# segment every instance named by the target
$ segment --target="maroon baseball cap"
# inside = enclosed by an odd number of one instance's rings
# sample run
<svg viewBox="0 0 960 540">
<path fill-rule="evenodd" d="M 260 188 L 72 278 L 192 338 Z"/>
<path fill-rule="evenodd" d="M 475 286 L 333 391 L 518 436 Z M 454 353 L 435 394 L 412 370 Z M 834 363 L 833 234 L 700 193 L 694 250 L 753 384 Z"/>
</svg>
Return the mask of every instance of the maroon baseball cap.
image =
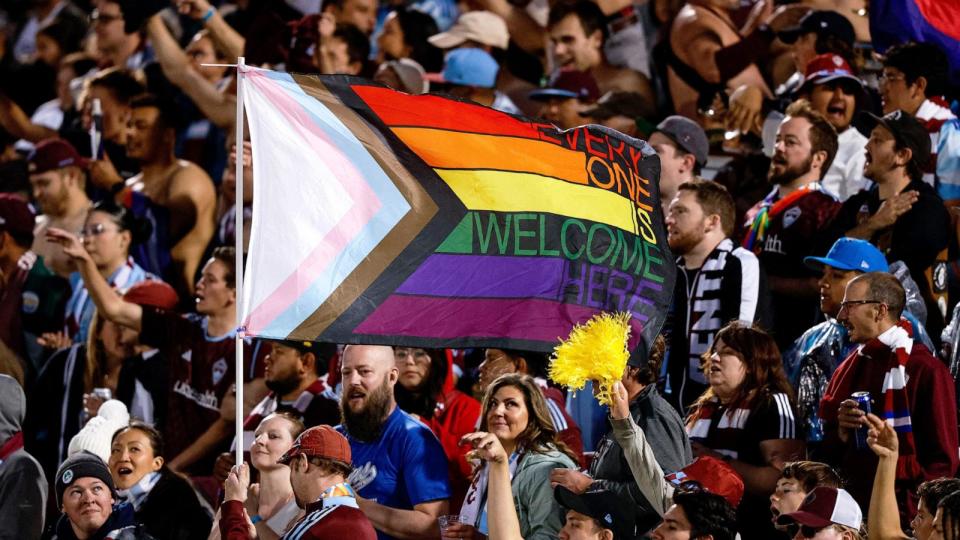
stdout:
<svg viewBox="0 0 960 540">
<path fill-rule="evenodd" d="M 295 457 L 302 454 L 309 458 L 314 457 L 328 459 L 350 465 L 352 461 L 350 445 L 344 436 L 328 425 L 320 425 L 305 430 L 294 442 L 292 446 L 284 455 L 279 458 L 278 463 L 287 464 Z"/>
<path fill-rule="evenodd" d="M 150 279 L 140 282 L 129 288 L 122 296 L 125 301 L 143 306 L 155 307 L 165 310 L 172 310 L 177 304 L 179 300 L 176 291 L 169 285 L 162 281 L 154 279 Z"/>
<path fill-rule="evenodd" d="M 32 237 L 35 224 L 35 215 L 26 199 L 18 195 L 10 193 L 0 193 L 0 230 L 9 232 L 14 235 L 24 237 Z"/>
<path fill-rule="evenodd" d="M 785 514 L 777 518 L 777 523 L 783 525 L 798 524 L 821 529 L 835 523 L 855 529 L 861 529 L 863 515 L 859 506 L 847 490 L 822 486 L 816 488 L 807 495 L 796 512 Z"/>
<path fill-rule="evenodd" d="M 574 98 L 591 103 L 596 102 L 600 96 L 599 88 L 593 76 L 587 72 L 569 69 L 563 69 L 556 73 L 547 87 L 534 90 L 529 93 L 529 98 L 538 101 L 545 101 L 552 98 Z"/>
<path fill-rule="evenodd" d="M 852 68 L 846 60 L 838 54 L 826 53 L 817 56 L 810 61 L 806 67 L 804 80 L 801 89 L 809 89 L 809 86 L 823 84 L 836 80 L 847 80 L 856 85 L 862 92 L 863 85 L 862 81 L 854 74 Z"/>
<path fill-rule="evenodd" d="M 53 170 L 71 166 L 86 168 L 88 160 L 82 157 L 70 143 L 61 139 L 47 139 L 36 145 L 28 160 L 28 169 L 30 174 L 38 174 Z"/>
</svg>

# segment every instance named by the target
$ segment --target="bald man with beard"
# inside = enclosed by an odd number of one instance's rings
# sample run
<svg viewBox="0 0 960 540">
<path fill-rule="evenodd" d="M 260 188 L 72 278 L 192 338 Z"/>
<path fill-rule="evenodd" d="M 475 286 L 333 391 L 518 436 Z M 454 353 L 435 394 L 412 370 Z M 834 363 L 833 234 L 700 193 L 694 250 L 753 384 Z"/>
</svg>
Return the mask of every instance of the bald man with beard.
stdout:
<svg viewBox="0 0 960 540">
<path fill-rule="evenodd" d="M 442 446 L 429 428 L 397 407 L 393 389 L 399 375 L 393 349 L 387 346 L 351 345 L 344 350 L 341 369 L 342 387 L 341 406 L 343 423 L 337 428 L 350 442 L 354 470 L 348 480 L 357 492 L 359 507 L 373 524 L 380 540 L 423 537 L 435 534 L 438 516 L 449 513 L 450 492 L 447 461 Z"/>
</svg>

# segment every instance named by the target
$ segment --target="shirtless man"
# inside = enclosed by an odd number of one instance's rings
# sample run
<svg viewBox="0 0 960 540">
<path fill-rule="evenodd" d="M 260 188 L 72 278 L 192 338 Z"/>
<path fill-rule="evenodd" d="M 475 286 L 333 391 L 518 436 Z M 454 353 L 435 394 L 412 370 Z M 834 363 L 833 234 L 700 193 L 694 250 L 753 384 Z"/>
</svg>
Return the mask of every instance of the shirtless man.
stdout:
<svg viewBox="0 0 960 540">
<path fill-rule="evenodd" d="M 750 84 L 760 88 L 768 98 L 771 94 L 757 66 L 744 60 L 750 56 L 734 47 L 744 41 L 743 35 L 733 22 L 729 12 L 740 7 L 739 0 L 688 0 L 676 17 L 670 31 L 670 49 L 672 56 L 668 62 L 668 83 L 672 100 L 677 113 L 692 119 L 697 119 L 698 100 L 702 91 L 713 93 L 735 88 L 743 84 Z M 713 96 L 708 94 L 705 98 L 708 104 Z"/>
<path fill-rule="evenodd" d="M 175 129 L 171 122 L 176 115 L 175 111 L 169 111 L 169 106 L 153 95 L 143 95 L 130 102 L 131 114 L 126 143 L 127 155 L 141 163 L 142 172 L 126 180 L 126 188 L 142 193 L 156 205 L 165 208 L 169 214 L 169 244 L 174 271 L 167 272 L 178 292 L 192 293 L 195 274 L 214 231 L 214 214 L 216 206 L 216 195 L 213 183 L 204 170 L 189 161 L 177 159 L 174 153 Z"/>
<path fill-rule="evenodd" d="M 612 91 L 640 93 L 648 104 L 655 104 L 655 98 L 650 81 L 642 74 L 636 71 L 611 65 L 607 60 L 603 51 L 607 35 L 606 18 L 598 5 L 589 0 L 579 0 L 574 3 L 558 3 L 551 8 L 547 27 L 550 43 L 550 51 L 556 69 L 571 69 L 588 72 L 593 76 L 602 94 Z"/>
<path fill-rule="evenodd" d="M 85 161 L 68 142 L 58 139 L 48 139 L 38 144 L 29 161 L 30 184 L 34 200 L 39 204 L 42 214 L 38 216 L 32 251 L 40 255 L 48 268 L 55 273 L 66 278 L 75 270 L 70 258 L 64 254 L 59 244 L 49 242 L 45 237 L 46 230 L 51 227 L 72 231 L 81 231 L 91 202 L 85 192 L 86 176 L 84 172 Z"/>
</svg>

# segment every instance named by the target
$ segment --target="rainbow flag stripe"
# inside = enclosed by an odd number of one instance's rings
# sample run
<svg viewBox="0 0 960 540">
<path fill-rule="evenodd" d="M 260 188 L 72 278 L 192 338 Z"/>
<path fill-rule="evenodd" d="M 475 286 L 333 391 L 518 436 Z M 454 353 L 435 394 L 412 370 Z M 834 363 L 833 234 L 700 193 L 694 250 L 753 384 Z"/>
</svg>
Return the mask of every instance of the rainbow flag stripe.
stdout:
<svg viewBox="0 0 960 540">
<path fill-rule="evenodd" d="M 493 346 L 548 351 L 577 324 L 602 311 L 627 311 L 633 314 L 632 348 L 648 342 L 660 331 L 671 298 L 676 270 L 666 240 L 658 189 L 659 161 L 648 144 L 596 125 L 559 132 L 555 127 L 443 96 L 409 96 L 360 79 L 338 76 L 300 76 L 246 67 L 244 76 L 244 102 L 253 145 L 254 207 L 242 312 L 246 334 L 270 338 L 439 347 Z"/>
</svg>

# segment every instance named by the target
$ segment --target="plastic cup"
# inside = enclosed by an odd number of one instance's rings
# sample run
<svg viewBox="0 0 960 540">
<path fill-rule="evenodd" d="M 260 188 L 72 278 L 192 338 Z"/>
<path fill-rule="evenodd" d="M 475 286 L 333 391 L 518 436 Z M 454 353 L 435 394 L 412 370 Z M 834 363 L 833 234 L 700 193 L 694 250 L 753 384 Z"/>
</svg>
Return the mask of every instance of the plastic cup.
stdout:
<svg viewBox="0 0 960 540">
<path fill-rule="evenodd" d="M 446 532 L 448 528 L 452 525 L 461 523 L 460 515 L 442 515 L 438 517 L 438 521 L 440 529 L 440 533 L 441 537 L 446 537 Z"/>
</svg>

